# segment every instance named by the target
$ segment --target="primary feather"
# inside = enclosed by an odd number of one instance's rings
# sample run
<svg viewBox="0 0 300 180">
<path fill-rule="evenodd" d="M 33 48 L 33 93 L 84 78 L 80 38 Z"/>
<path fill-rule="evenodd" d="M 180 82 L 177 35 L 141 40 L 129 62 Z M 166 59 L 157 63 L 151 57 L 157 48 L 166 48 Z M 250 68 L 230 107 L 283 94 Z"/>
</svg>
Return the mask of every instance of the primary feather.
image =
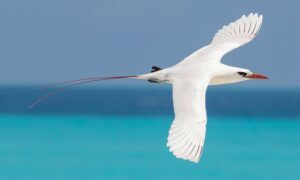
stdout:
<svg viewBox="0 0 300 180">
<path fill-rule="evenodd" d="M 178 64 L 196 63 L 200 63 L 204 61 L 221 61 L 222 57 L 227 53 L 249 42 L 255 38 L 258 33 L 260 29 L 262 24 L 263 16 L 256 13 L 255 14 L 251 13 L 247 17 L 244 15 L 239 19 L 233 22 L 228 25 L 224 26 L 214 35 L 212 42 L 208 45 L 198 50 L 183 60 Z"/>
<path fill-rule="evenodd" d="M 205 138 L 206 126 L 206 119 L 205 96 L 206 90 L 208 83 L 202 84 L 198 83 L 197 87 L 191 78 L 189 81 L 182 82 L 177 82 L 173 83 L 173 102 L 174 106 L 175 118 L 173 122 L 169 131 L 168 141 L 167 145 L 176 157 L 188 160 L 195 162 L 199 162 L 202 151 Z"/>
</svg>

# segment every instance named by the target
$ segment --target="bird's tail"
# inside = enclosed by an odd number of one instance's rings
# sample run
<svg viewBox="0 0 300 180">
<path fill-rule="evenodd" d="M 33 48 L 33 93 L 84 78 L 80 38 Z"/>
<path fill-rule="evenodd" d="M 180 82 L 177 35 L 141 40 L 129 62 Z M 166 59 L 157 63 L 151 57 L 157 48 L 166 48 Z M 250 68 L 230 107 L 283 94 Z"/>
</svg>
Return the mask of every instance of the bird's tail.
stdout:
<svg viewBox="0 0 300 180">
<path fill-rule="evenodd" d="M 39 98 L 31 104 L 28 108 L 29 109 L 31 109 L 51 96 L 68 88 L 83 84 L 106 80 L 123 79 L 129 78 L 140 79 L 145 79 L 143 75 L 131 75 L 127 76 L 119 76 L 105 77 L 101 77 L 87 78 L 74 80 L 56 83 L 48 86 L 44 88 L 56 88 L 45 95 Z"/>
</svg>

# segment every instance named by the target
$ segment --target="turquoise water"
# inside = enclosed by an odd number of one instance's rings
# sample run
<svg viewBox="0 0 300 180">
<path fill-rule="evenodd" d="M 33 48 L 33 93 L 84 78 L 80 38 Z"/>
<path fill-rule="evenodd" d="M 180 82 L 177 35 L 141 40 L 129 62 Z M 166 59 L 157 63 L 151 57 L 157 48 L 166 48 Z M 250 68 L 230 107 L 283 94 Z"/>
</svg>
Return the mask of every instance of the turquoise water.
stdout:
<svg viewBox="0 0 300 180">
<path fill-rule="evenodd" d="M 300 118 L 271 118 L 237 117 L 209 117 L 207 136 L 201 162 L 197 164 L 175 158 L 168 150 L 165 145 L 168 131 L 172 116 L 99 116 L 37 115 L 4 115 L 0 116 L 0 180 L 32 179 L 38 179 L 170 179 L 296 179 L 300 177 Z"/>
</svg>

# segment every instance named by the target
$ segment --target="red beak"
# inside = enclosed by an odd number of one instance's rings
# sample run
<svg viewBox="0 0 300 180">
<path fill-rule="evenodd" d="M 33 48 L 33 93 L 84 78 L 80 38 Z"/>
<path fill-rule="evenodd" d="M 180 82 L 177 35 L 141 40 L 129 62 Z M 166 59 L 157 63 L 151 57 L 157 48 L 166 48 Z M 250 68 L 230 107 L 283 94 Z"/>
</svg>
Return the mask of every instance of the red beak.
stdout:
<svg viewBox="0 0 300 180">
<path fill-rule="evenodd" d="M 255 79 L 270 79 L 266 76 L 261 74 L 252 74 L 247 76 L 246 77 L 246 78 Z"/>
</svg>

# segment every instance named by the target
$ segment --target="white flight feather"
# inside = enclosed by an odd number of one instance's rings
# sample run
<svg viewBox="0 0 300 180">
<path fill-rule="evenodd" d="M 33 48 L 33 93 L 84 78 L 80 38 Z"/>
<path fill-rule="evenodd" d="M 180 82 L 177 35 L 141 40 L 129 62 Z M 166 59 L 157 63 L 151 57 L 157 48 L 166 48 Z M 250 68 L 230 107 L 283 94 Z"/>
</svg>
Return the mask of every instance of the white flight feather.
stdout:
<svg viewBox="0 0 300 180">
<path fill-rule="evenodd" d="M 201 155 L 205 139 L 207 116 L 206 118 L 205 98 L 206 90 L 209 83 L 209 78 L 204 76 L 201 73 L 203 70 L 197 69 L 185 72 L 185 73 L 194 74 L 196 70 L 199 75 L 192 78 L 187 76 L 185 79 L 178 79 L 174 82 L 172 82 L 173 88 L 173 98 L 175 118 L 170 128 L 167 145 L 169 149 L 176 157 L 195 162 L 199 162 Z M 232 50 L 241 46 L 251 41 L 258 33 L 262 24 L 262 15 L 254 14 L 252 13 L 247 16 L 244 15 L 239 19 L 222 27 L 215 35 L 211 43 L 195 52 L 176 65 L 174 66 L 182 70 L 188 65 L 197 66 L 197 64 L 204 62 L 214 62 L 219 63 L 224 55 Z M 207 66 L 208 64 L 203 65 Z"/>
<path fill-rule="evenodd" d="M 247 16 L 244 15 L 239 19 L 234 22 L 230 23 L 226 26 L 224 26 L 217 32 L 213 38 L 212 42 L 208 45 L 198 50 L 186 58 L 177 65 L 180 65 L 191 63 L 200 63 L 204 61 L 220 61 L 224 55 L 232 50 L 244 45 L 254 39 L 258 33 L 262 24 L 263 16 L 256 13 L 254 14 L 252 13 Z"/>
<path fill-rule="evenodd" d="M 196 84 L 191 82 L 185 81 L 173 82 L 173 101 L 174 105 L 175 119 L 172 124 L 169 133 L 168 141 L 167 145 L 176 157 L 189 160 L 194 162 L 198 162 L 201 154 L 199 152 L 203 147 L 205 137 L 206 125 L 206 118 L 205 97 L 206 89 L 208 85 L 208 81 L 204 78 L 203 81 L 200 80 L 201 83 Z"/>
</svg>

